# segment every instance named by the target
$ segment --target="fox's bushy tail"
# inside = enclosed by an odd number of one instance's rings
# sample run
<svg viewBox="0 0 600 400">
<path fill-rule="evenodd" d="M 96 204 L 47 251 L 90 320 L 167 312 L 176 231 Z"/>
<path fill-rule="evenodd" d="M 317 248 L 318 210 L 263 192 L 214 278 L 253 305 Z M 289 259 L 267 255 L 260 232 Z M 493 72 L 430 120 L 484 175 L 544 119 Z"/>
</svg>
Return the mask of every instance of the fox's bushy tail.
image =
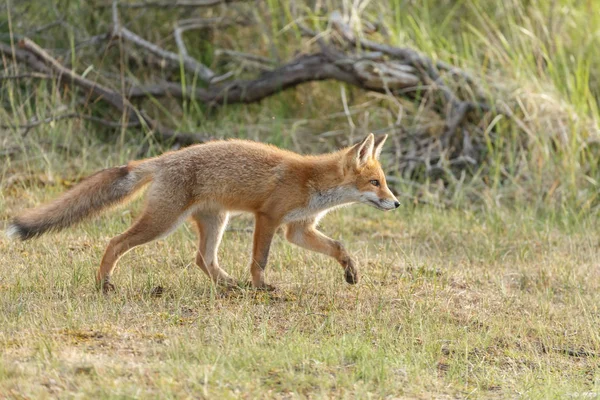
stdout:
<svg viewBox="0 0 600 400">
<path fill-rule="evenodd" d="M 41 206 L 27 211 L 15 218 L 8 226 L 6 234 L 10 237 L 17 237 L 22 240 L 30 239 L 50 231 L 59 231 L 92 216 L 109 207 L 125 201 L 152 179 L 152 166 L 150 162 L 131 162 L 128 165 L 104 169 L 88 177 L 50 203 Z"/>
</svg>

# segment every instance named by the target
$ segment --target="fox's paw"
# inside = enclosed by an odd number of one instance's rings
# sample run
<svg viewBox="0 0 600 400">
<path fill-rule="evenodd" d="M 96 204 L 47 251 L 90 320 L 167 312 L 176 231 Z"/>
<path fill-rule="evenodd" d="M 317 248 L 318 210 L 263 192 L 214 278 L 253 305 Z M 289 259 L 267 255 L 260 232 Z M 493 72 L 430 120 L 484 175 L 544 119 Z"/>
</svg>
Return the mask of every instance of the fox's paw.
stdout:
<svg viewBox="0 0 600 400">
<path fill-rule="evenodd" d="M 105 281 L 102 286 L 102 290 L 104 294 L 108 294 L 112 292 L 116 291 L 116 286 L 111 283 L 107 281 Z"/>
<path fill-rule="evenodd" d="M 115 285 L 111 284 L 108 279 L 104 279 L 96 283 L 99 290 L 100 288 L 104 294 L 108 294 L 115 291 L 116 289 Z"/>
<path fill-rule="evenodd" d="M 348 269 L 345 270 L 345 279 L 347 283 L 352 284 L 357 284 L 358 282 L 358 273 L 354 270 L 352 270 L 348 268 Z"/>
<path fill-rule="evenodd" d="M 271 292 L 276 290 L 276 287 L 272 285 L 267 284 L 263 282 L 259 285 L 255 285 L 251 283 L 248 284 L 255 290 L 262 291 L 266 291 Z"/>
<path fill-rule="evenodd" d="M 349 259 L 346 264 L 344 268 L 344 274 L 346 282 L 350 284 L 357 284 L 358 282 L 358 274 L 357 270 L 354 265 L 354 262 L 350 259 Z"/>
<path fill-rule="evenodd" d="M 233 278 L 229 277 L 220 277 L 216 280 L 215 284 L 220 287 L 225 288 L 232 288 L 239 287 L 238 281 Z"/>
</svg>

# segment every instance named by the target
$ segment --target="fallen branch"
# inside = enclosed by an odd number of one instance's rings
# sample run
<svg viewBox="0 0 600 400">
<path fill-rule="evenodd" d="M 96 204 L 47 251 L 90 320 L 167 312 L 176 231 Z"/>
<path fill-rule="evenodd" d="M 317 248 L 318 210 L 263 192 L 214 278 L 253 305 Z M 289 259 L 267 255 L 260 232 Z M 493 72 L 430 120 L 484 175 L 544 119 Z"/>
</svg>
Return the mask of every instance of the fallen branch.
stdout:
<svg viewBox="0 0 600 400">
<path fill-rule="evenodd" d="M 250 24 L 249 20 L 243 19 L 231 19 L 223 17 L 217 17 L 213 18 L 194 18 L 179 20 L 177 23 L 178 28 L 183 32 L 190 30 L 206 29 L 210 29 L 225 28 L 233 25 L 240 26 L 245 26 Z"/>
<path fill-rule="evenodd" d="M 114 128 L 129 127 L 135 127 L 139 126 L 139 123 L 129 122 L 125 124 L 96 117 L 73 112 L 74 113 L 68 113 L 60 114 L 48 117 L 41 120 L 36 120 L 29 123 L 19 124 L 0 124 L 0 128 L 7 129 L 23 130 L 22 136 L 24 136 L 33 128 L 40 126 L 40 125 L 67 119 L 82 119 L 91 121 L 105 126 Z"/>
<path fill-rule="evenodd" d="M 182 63 L 185 70 L 193 74 L 197 74 L 200 79 L 208 83 L 215 77 L 215 73 L 203 64 L 198 61 L 194 58 L 188 55 L 186 49 L 183 54 L 178 54 L 165 50 L 134 33 L 120 24 L 118 14 L 118 2 L 115 0 L 113 3 L 113 37 L 118 37 L 135 44 L 145 49 L 154 55 L 178 65 Z M 183 41 L 181 37 L 181 45 Z"/>
<path fill-rule="evenodd" d="M 19 42 L 19 48 L 14 48 L 0 42 L 0 52 L 17 61 L 26 64 L 37 72 L 56 76 L 58 81 L 69 85 L 73 85 L 85 90 L 87 98 L 93 100 L 101 100 L 120 112 L 125 118 L 125 122 L 114 122 L 95 117 L 78 115 L 83 118 L 112 127 L 137 127 L 146 126 L 153 130 L 162 140 L 175 140 L 184 145 L 206 141 L 206 136 L 189 133 L 182 133 L 161 126 L 155 121 L 146 116 L 141 110 L 137 110 L 131 103 L 117 92 L 81 76 L 62 65 L 34 42 L 28 39 L 24 39 Z M 68 117 L 75 118 L 75 114 L 65 115 L 58 118 L 64 119 Z M 45 121 L 36 121 L 33 126 L 37 126 Z"/>
<path fill-rule="evenodd" d="M 411 132 L 402 129 L 395 143 L 397 147 L 396 158 L 401 169 L 409 174 L 421 172 L 420 163 L 427 171 L 439 168 L 461 168 L 477 164 L 479 160 L 473 156 L 473 149 L 482 144 L 472 133 L 476 132 L 480 123 L 475 112 L 488 111 L 491 107 L 477 100 L 463 99 L 443 79 L 450 74 L 461 75 L 476 89 L 472 79 L 460 70 L 442 62 L 436 62 L 412 49 L 391 46 L 367 40 L 356 35 L 338 11 L 330 14 L 330 30 L 324 33 L 314 32 L 298 23 L 302 32 L 314 38 L 308 44 L 316 43 L 320 49 L 300 56 L 274 68 L 275 61 L 260 56 L 224 49 L 215 50 L 215 54 L 258 64 L 266 71 L 250 79 L 235 79 L 237 68 L 232 68 L 220 76 L 191 56 L 184 42 L 184 31 L 192 29 L 202 29 L 224 21 L 223 17 L 203 20 L 192 19 L 179 21 L 173 32 L 177 52 L 168 51 L 142 38 L 122 25 L 119 20 L 119 8 L 133 5 L 174 7 L 188 2 L 174 0 L 119 4 L 116 0 L 112 2 L 113 31 L 106 37 L 119 38 L 135 45 L 177 66 L 183 66 L 186 72 L 195 74 L 208 85 L 184 86 L 180 83 L 167 81 L 156 83 L 132 84 L 128 81 L 119 93 L 82 77 L 59 63 L 38 47 L 27 45 L 30 41 L 23 41 L 23 47 L 10 53 L 12 57 L 28 64 L 37 72 L 58 75 L 58 79 L 83 88 L 93 100 L 100 99 L 122 113 L 128 123 L 151 127 L 163 138 L 173 137 L 183 143 L 202 141 L 204 137 L 183 134 L 161 127 L 129 102 L 134 99 L 169 97 L 197 101 L 212 107 L 229 104 L 258 102 L 269 96 L 308 82 L 332 80 L 370 91 L 384 94 L 386 99 L 393 99 L 399 111 L 394 129 L 400 127 L 403 104 L 399 101 L 400 97 L 420 101 L 419 112 L 432 112 L 421 116 L 429 120 L 434 113 L 437 127 L 431 128 L 431 121 L 421 124 Z M 195 3 L 216 4 L 218 0 L 190 1 Z"/>
<path fill-rule="evenodd" d="M 183 31 L 181 27 L 176 27 L 174 30 L 174 36 L 179 52 L 184 58 L 189 57 L 189 54 L 183 38 Z"/>
<path fill-rule="evenodd" d="M 188 87 L 184 89 L 179 83 L 165 82 L 158 84 L 135 86 L 131 87 L 126 93 L 128 98 L 155 97 L 171 97 L 192 99 L 213 105 L 256 102 L 281 91 L 306 82 L 332 79 L 358 86 L 362 86 L 360 79 L 355 75 L 351 74 L 332 63 L 328 59 L 323 53 L 302 56 L 281 67 L 263 74 L 255 80 L 236 80 L 223 85 L 213 86 L 206 88 L 197 88 Z"/>
<path fill-rule="evenodd" d="M 396 47 L 378 43 L 365 39 L 358 39 L 350 27 L 344 22 L 341 14 L 337 11 L 333 11 L 330 16 L 330 21 L 333 29 L 339 33 L 343 39 L 355 46 L 359 46 L 363 49 L 381 52 L 394 58 L 404 60 L 413 64 L 420 65 L 426 69 L 429 74 L 437 80 L 439 75 L 435 68 L 457 74 L 463 77 L 468 83 L 473 83 L 474 79 L 470 75 L 456 67 L 442 61 L 437 61 L 434 63 L 427 57 L 412 49 L 404 47 Z M 303 26 L 303 30 L 308 33 L 313 32 L 309 29 Z"/>
<path fill-rule="evenodd" d="M 119 8 L 164 8 L 168 9 L 175 8 L 188 8 L 207 7 L 236 2 L 242 0 L 176 0 L 174 1 L 142 1 L 135 3 L 125 3 L 119 4 Z M 102 4 L 98 7 L 104 8 L 111 7 L 111 4 Z"/>
<path fill-rule="evenodd" d="M 344 21 L 341 14 L 337 11 L 333 11 L 330 16 L 330 22 L 333 29 L 346 41 L 355 47 L 359 46 L 364 49 L 380 52 L 400 61 L 402 61 L 414 67 L 420 74 L 421 80 L 437 89 L 441 91 L 449 105 L 447 108 L 446 119 L 446 128 L 443 134 L 442 139 L 445 145 L 449 144 L 457 129 L 464 120 L 468 112 L 477 108 L 485 110 L 490 108 L 484 104 L 478 104 L 468 101 L 461 101 L 443 82 L 437 69 L 443 69 L 462 76 L 470 83 L 474 81 L 468 74 L 446 63 L 440 62 L 434 63 L 428 58 L 409 48 L 400 48 L 378 43 L 364 39 L 358 39 L 353 31 Z"/>
<path fill-rule="evenodd" d="M 77 86 L 87 91 L 87 95 L 93 100 L 100 99 L 124 114 L 132 122 L 137 123 L 146 122 L 150 126 L 155 125 L 146 119 L 125 99 L 121 95 L 114 91 L 97 83 L 82 77 L 71 70 L 67 69 L 34 42 L 28 39 L 24 39 L 19 42 L 19 47 L 34 56 L 36 60 L 42 62 L 44 66 L 48 68 L 58 76 L 59 81 L 72 85 Z M 30 63 L 30 67 L 35 68 L 38 63 Z"/>
<path fill-rule="evenodd" d="M 33 54 L 29 52 L 0 42 L 0 52 L 5 55 L 7 59 L 12 60 L 16 63 L 20 63 L 27 64 L 31 68 L 40 73 L 47 74 L 51 74 L 51 69 L 47 66 Z"/>
<path fill-rule="evenodd" d="M 391 88 L 396 89 L 405 89 L 413 87 L 418 80 L 407 70 L 384 63 L 378 64 L 362 58 L 356 59 L 340 53 L 327 54 L 321 52 L 312 54 L 303 55 L 278 68 L 264 73 L 254 80 L 236 80 L 223 85 L 214 85 L 208 88 L 195 88 L 191 87 L 183 88 L 179 83 L 165 82 L 158 84 L 133 86 L 126 92 L 128 98 L 155 97 L 169 97 L 192 99 L 212 105 L 257 102 L 269 96 L 300 84 L 313 81 L 334 80 L 347 83 L 360 88 L 385 93 Z"/>
<path fill-rule="evenodd" d="M 25 73 L 10 75 L 1 75 L 0 77 L 0 81 L 7 80 L 15 80 L 31 78 L 34 79 L 51 79 L 55 78 L 52 75 L 40 73 L 34 73 L 36 72 L 32 73 Z"/>
<path fill-rule="evenodd" d="M 231 58 L 235 58 L 252 61 L 263 65 L 267 65 L 272 66 L 276 63 L 275 60 L 271 59 L 261 56 L 253 54 L 247 53 L 226 49 L 215 49 L 215 56 L 227 56 Z"/>
</svg>

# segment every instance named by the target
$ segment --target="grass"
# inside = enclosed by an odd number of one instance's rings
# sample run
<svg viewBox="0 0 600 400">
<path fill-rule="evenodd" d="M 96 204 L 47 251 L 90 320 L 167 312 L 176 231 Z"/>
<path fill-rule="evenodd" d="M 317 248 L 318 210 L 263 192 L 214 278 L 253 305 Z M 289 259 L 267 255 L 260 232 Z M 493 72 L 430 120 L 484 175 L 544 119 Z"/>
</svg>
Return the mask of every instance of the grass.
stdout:
<svg viewBox="0 0 600 400">
<path fill-rule="evenodd" d="M 0 285 L 0 393 L 10 397 L 165 397 L 251 398 L 310 397 L 354 398 L 359 397 L 507 397 L 548 398 L 600 391 L 600 364 L 598 248 L 595 220 L 576 221 L 542 218 L 530 212 L 485 214 L 408 206 L 395 213 L 384 213 L 358 206 L 328 215 L 323 224 L 324 231 L 345 242 L 361 265 L 362 281 L 356 288 L 345 284 L 339 266 L 330 260 L 289 245 L 281 236 L 276 239 L 268 268 L 268 281 L 279 288 L 275 293 L 214 289 L 193 262 L 196 238 L 187 225 L 165 240 L 138 248 L 122 258 L 115 279 L 119 292 L 106 297 L 94 290 L 93 273 L 109 238 L 127 228 L 132 216 L 120 210 L 75 229 L 27 243 L 0 241 L 3 258 Z M 249 278 L 247 266 L 250 246 L 249 219 L 237 217 L 226 234 L 220 255 L 222 265 L 240 279 Z M 153 289 L 160 285 L 164 290 L 162 297 L 154 296 Z"/>
<path fill-rule="evenodd" d="M 354 288 L 344 283 L 340 268 L 332 261 L 289 245 L 278 235 L 267 270 L 268 282 L 279 287 L 274 294 L 214 289 L 194 263 L 196 237 L 189 225 L 164 240 L 135 249 L 123 258 L 115 275 L 116 293 L 105 297 L 94 289 L 93 276 L 109 238 L 125 230 L 139 210 L 140 201 L 67 231 L 22 244 L 0 237 L 0 398 L 200 398 L 587 398 L 600 396 L 600 288 L 598 240 L 598 108 L 600 3 L 569 0 L 519 2 L 423 0 L 361 3 L 328 1 L 295 5 L 272 0 L 249 5 L 249 12 L 261 21 L 259 26 L 238 27 L 185 37 L 190 52 L 219 72 L 225 65 L 210 52 L 217 48 L 230 48 L 284 60 L 305 49 L 290 22 L 299 12 L 313 28 L 327 29 L 326 9 L 340 8 L 356 27 L 368 19 L 383 28 L 369 38 L 417 48 L 429 56 L 456 64 L 478 77 L 485 95 L 511 108 L 515 116 L 482 122 L 487 158 L 475 171 L 440 182 L 425 177 L 416 183 L 399 173 L 391 148 L 382 156 L 405 205 L 391 214 L 356 205 L 330 214 L 322 223 L 324 232 L 344 242 L 361 266 L 362 282 Z M 0 128 L 0 227 L 20 210 L 47 201 L 97 169 L 168 151 L 169 143 L 157 143 L 149 132 L 104 129 L 80 120 L 65 120 L 28 130 Z M 218 137 L 242 137 L 269 142 L 303 152 L 322 152 L 346 143 L 350 129 L 338 83 L 309 84 L 258 103 L 210 110 L 195 102 L 151 101 L 144 105 L 151 115 L 185 131 L 208 132 Z M 28 35 L 60 57 L 85 38 L 109 30 L 110 12 L 82 1 L 72 1 L 56 9 L 49 2 L 8 2 L 0 19 L 1 40 Z M 67 111 L 88 111 L 49 80 L 1 80 L 0 85 L 0 119 L 14 126 Z M 114 88 L 114 76 L 135 80 L 184 79 L 193 86 L 198 81 L 167 69 L 150 76 L 138 50 L 81 46 L 64 61 L 80 72 Z M 373 96 L 344 87 L 356 136 L 394 124 L 401 106 L 403 127 L 409 130 L 430 118 L 418 103 Z M 195 16 L 212 17 L 235 11 L 233 7 L 193 11 L 122 11 L 122 21 L 148 39 L 174 49 L 170 36 L 175 19 Z M 221 264 L 237 278 L 248 279 L 251 220 L 235 218 L 220 251 Z M 23 72 L 7 60 L 3 74 Z M 64 14 L 60 24 L 49 26 L 58 12 Z"/>
</svg>

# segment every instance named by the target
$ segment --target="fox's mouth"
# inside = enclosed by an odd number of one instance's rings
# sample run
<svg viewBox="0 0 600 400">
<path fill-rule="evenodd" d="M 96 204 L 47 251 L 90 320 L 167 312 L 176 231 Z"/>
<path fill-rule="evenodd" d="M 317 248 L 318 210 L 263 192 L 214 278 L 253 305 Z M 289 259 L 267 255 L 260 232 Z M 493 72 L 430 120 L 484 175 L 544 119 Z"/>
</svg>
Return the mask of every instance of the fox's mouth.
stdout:
<svg viewBox="0 0 600 400">
<path fill-rule="evenodd" d="M 368 202 L 375 207 L 380 210 L 385 211 L 390 211 L 391 209 L 383 207 L 380 202 L 375 201 L 370 199 L 368 199 Z"/>
</svg>

